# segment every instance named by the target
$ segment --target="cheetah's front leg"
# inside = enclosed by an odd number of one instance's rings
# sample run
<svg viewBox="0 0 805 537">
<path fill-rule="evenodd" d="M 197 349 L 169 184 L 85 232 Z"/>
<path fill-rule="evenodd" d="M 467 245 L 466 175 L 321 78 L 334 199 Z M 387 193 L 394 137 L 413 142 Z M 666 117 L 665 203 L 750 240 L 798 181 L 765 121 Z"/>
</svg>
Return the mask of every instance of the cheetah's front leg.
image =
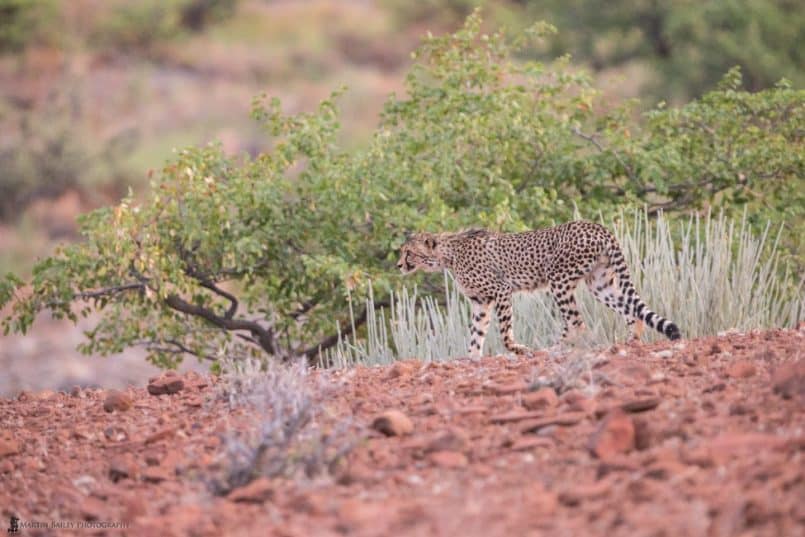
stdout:
<svg viewBox="0 0 805 537">
<path fill-rule="evenodd" d="M 563 328 L 560 340 L 566 340 L 572 334 L 576 334 L 585 330 L 585 326 L 581 316 L 574 296 L 574 292 L 578 284 L 578 280 L 567 280 L 563 282 L 552 281 L 550 285 L 550 289 L 556 303 L 560 310 L 563 322 Z"/>
<path fill-rule="evenodd" d="M 527 347 L 516 343 L 513 334 L 512 318 L 513 312 L 511 294 L 498 296 L 495 305 L 498 322 L 501 334 L 505 348 L 510 352 L 519 355 L 529 354 L 532 350 Z"/>
<path fill-rule="evenodd" d="M 470 358 L 481 358 L 485 338 L 490 321 L 491 307 L 494 301 L 473 298 L 471 299 L 472 309 L 472 315 L 471 336 L 469 350 Z"/>
</svg>

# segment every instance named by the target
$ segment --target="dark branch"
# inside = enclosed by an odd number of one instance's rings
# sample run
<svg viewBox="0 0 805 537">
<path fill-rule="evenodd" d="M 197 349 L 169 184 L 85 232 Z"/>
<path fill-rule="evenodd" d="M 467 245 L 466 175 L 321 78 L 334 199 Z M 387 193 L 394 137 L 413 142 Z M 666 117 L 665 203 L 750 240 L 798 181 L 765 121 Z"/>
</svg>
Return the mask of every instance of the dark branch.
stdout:
<svg viewBox="0 0 805 537">
<path fill-rule="evenodd" d="M 227 319 L 232 319 L 237 311 L 239 305 L 237 298 L 233 295 L 221 289 L 211 281 L 205 280 L 200 280 L 200 285 L 212 291 L 216 294 L 226 299 L 230 302 L 230 306 L 224 316 Z"/>
<path fill-rule="evenodd" d="M 145 288 L 145 283 L 130 283 L 117 286 L 113 286 L 91 291 L 87 291 L 76 293 L 73 297 L 74 300 L 88 300 L 102 298 L 111 295 L 130 290 L 138 290 L 143 291 Z"/>
<path fill-rule="evenodd" d="M 206 308 L 189 303 L 177 295 L 173 294 L 166 297 L 165 302 L 168 306 L 177 311 L 202 318 L 219 327 L 231 331 L 242 330 L 250 332 L 254 337 L 261 348 L 269 354 L 273 355 L 277 355 L 277 350 L 274 340 L 273 331 L 264 327 L 256 322 L 243 319 L 231 319 L 217 315 L 212 311 Z"/>
<path fill-rule="evenodd" d="M 200 353 L 189 348 L 179 341 L 170 339 L 163 342 L 168 345 L 172 345 L 172 347 L 167 347 L 159 345 L 158 342 L 144 342 L 146 349 L 151 352 L 159 352 L 169 354 L 189 354 L 210 361 L 217 361 L 216 357 L 210 354 Z"/>
<path fill-rule="evenodd" d="M 593 135 L 588 135 L 582 132 L 577 128 L 573 128 L 572 133 L 592 144 L 600 153 L 605 153 L 606 149 L 597 141 Z M 634 173 L 629 165 L 623 160 L 618 152 L 614 150 L 610 150 L 611 153 L 618 162 L 623 168 L 630 180 L 635 181 Z"/>
</svg>

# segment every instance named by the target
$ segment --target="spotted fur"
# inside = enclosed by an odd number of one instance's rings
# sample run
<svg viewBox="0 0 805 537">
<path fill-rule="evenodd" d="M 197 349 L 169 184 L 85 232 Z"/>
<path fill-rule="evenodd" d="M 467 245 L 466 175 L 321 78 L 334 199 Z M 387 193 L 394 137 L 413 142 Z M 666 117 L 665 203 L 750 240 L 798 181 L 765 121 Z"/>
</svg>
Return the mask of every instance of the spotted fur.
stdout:
<svg viewBox="0 0 805 537">
<path fill-rule="evenodd" d="M 631 328 L 633 338 L 640 338 L 644 322 L 674 341 L 681 336 L 677 325 L 651 311 L 641 299 L 633 286 L 621 249 L 612 233 L 600 224 L 584 221 L 574 221 L 550 228 L 519 233 L 500 233 L 477 229 L 452 233 L 421 233 L 411 236 L 402 247 L 398 266 L 404 274 L 419 270 L 432 272 L 450 269 L 462 292 L 472 301 L 472 318 L 470 356 L 480 356 L 494 307 L 505 347 L 516 354 L 526 353 L 530 349 L 514 342 L 512 330 L 512 295 L 516 292 L 549 289 L 559 307 L 564 323 L 562 338 L 584 327 L 573 293 L 580 282 L 584 281 L 595 298 L 624 317 Z"/>
</svg>

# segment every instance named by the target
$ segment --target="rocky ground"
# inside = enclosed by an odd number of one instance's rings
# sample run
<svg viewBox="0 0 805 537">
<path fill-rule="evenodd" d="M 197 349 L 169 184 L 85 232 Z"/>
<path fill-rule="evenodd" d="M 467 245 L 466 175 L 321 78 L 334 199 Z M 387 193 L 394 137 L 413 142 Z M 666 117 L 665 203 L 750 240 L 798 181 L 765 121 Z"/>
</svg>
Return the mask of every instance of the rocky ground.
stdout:
<svg viewBox="0 0 805 537">
<path fill-rule="evenodd" d="M 228 381 L 191 372 L 154 378 L 148 386 L 121 391 L 77 388 L 71 392 L 25 392 L 0 402 L 0 508 L 5 521 L 16 515 L 23 535 L 50 534 L 368 536 L 402 535 L 477 536 L 500 535 L 716 536 L 743 535 L 805 536 L 805 324 L 798 329 L 728 335 L 685 342 L 619 346 L 596 353 L 539 354 L 530 359 L 498 357 L 442 363 L 400 362 L 389 368 L 365 368 L 310 374 L 306 381 L 332 387 L 321 403 L 320 424 L 348 422 L 351 453 L 329 475 L 302 479 L 260 479 L 222 495 L 213 494 L 208 482 L 227 465 L 223 440 L 234 431 L 254 428 L 265 415 L 227 400 Z"/>
</svg>

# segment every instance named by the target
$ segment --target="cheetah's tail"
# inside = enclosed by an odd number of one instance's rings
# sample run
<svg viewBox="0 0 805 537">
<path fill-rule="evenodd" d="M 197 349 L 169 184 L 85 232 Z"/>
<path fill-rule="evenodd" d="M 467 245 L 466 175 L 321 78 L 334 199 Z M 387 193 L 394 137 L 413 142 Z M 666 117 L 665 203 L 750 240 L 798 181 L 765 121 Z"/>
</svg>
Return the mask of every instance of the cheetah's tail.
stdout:
<svg viewBox="0 0 805 537">
<path fill-rule="evenodd" d="M 632 308 L 633 316 L 645 322 L 650 327 L 655 329 L 666 336 L 671 340 L 675 340 L 680 339 L 681 335 L 678 326 L 673 322 L 662 317 L 649 309 L 639 296 L 635 293 L 633 297 L 635 299 L 632 304 Z"/>
<path fill-rule="evenodd" d="M 618 281 L 625 302 L 622 306 L 626 314 L 641 320 L 664 335 L 671 340 L 680 339 L 681 335 L 678 326 L 673 322 L 659 315 L 648 308 L 633 286 L 625 260 L 619 246 L 613 241 L 608 255 L 618 277 Z"/>
</svg>

